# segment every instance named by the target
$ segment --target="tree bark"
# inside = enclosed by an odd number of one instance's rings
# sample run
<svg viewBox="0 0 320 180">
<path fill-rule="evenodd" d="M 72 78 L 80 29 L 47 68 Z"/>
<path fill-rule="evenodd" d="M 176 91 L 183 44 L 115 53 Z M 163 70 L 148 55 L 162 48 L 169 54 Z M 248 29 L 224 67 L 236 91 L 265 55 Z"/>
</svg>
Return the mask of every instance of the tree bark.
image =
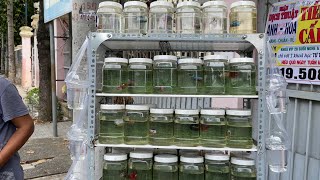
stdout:
<svg viewBox="0 0 320 180">
<path fill-rule="evenodd" d="M 13 81 L 13 82 L 15 81 L 16 69 L 15 63 L 14 46 L 14 32 L 13 15 L 13 0 L 9 0 L 7 3 L 7 16 L 8 34 L 8 55 L 9 67 L 8 76 L 9 80 Z"/>
<path fill-rule="evenodd" d="M 40 91 L 39 98 L 40 96 L 39 113 L 39 120 L 44 121 L 51 121 L 52 119 L 52 111 L 51 84 L 51 73 L 50 52 L 50 36 L 48 27 L 44 22 L 44 18 L 43 1 L 45 0 L 40 0 L 40 10 L 39 23 L 37 36 L 38 40 L 38 46 L 37 44 L 38 49 L 39 69 L 39 77 L 40 81 L 39 82 Z"/>
</svg>

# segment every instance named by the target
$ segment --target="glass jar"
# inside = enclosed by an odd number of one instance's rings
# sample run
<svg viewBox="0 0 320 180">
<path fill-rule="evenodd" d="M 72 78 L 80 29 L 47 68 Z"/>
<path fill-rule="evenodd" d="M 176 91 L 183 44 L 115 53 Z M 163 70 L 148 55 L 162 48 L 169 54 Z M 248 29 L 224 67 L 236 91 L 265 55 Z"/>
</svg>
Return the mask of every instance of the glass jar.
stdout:
<svg viewBox="0 0 320 180">
<path fill-rule="evenodd" d="M 154 56 L 153 71 L 153 79 L 154 93 L 165 93 L 172 94 L 176 91 L 177 81 L 177 58 L 176 56 L 168 55 L 156 55 L 158 56 Z M 163 1 L 155 1 L 158 2 L 165 2 Z"/>
<path fill-rule="evenodd" d="M 128 164 L 128 179 L 145 180 L 152 180 L 152 170 L 153 162 L 152 157 L 153 159 L 153 153 L 149 152 L 135 151 L 134 152 L 130 152 L 130 158 Z"/>
<path fill-rule="evenodd" d="M 203 25 L 203 33 L 206 34 L 220 34 L 227 33 L 227 14 L 227 4 L 223 1 L 209 1 L 204 3 L 202 7 L 203 9 L 203 17 L 202 21 Z"/>
<path fill-rule="evenodd" d="M 255 95 L 256 93 L 256 67 L 254 63 L 254 59 L 252 58 L 234 58 L 230 60 L 229 83 L 229 87 L 228 88 L 229 94 L 240 95 Z"/>
<path fill-rule="evenodd" d="M 174 136 L 174 130 L 173 125 L 174 125 L 173 121 L 174 119 L 173 114 L 174 110 L 172 109 L 150 109 L 150 126 L 149 143 L 153 145 L 160 145 L 168 146 L 173 144 Z"/>
<path fill-rule="evenodd" d="M 178 157 L 175 155 L 163 154 L 161 155 L 157 155 L 154 157 L 153 174 L 153 180 L 177 180 L 178 178 Z"/>
<path fill-rule="evenodd" d="M 206 180 L 230 180 L 230 171 L 229 160 L 229 156 L 225 154 L 206 154 L 205 157 L 205 170 L 206 170 L 205 174 Z"/>
<path fill-rule="evenodd" d="M 155 1 L 150 4 L 149 21 L 150 26 L 149 29 L 150 33 L 159 33 L 157 34 L 164 33 L 173 33 L 174 12 L 174 7 L 172 3 L 171 2 L 163 1 Z"/>
<path fill-rule="evenodd" d="M 129 1 L 124 4 L 124 8 L 123 12 L 124 16 L 124 23 L 125 21 L 124 27 L 124 31 L 125 33 L 142 34 L 147 34 L 148 18 L 148 8 L 146 3 L 138 1 Z"/>
<path fill-rule="evenodd" d="M 231 179 L 234 180 L 256 180 L 256 176 L 255 161 L 251 159 L 238 158 L 234 157 L 232 158 L 231 159 Z"/>
<path fill-rule="evenodd" d="M 98 32 L 117 33 L 121 33 L 122 31 L 122 5 L 119 3 L 110 1 L 100 2 L 97 12 L 98 19 L 97 24 L 98 25 L 97 30 Z"/>
<path fill-rule="evenodd" d="M 201 109 L 200 116 L 200 143 L 202 146 L 209 147 L 219 147 L 221 148 L 226 146 L 226 127 L 225 110 L 219 109 Z"/>
<path fill-rule="evenodd" d="M 203 163 L 204 161 L 202 156 L 195 156 L 189 155 L 185 155 L 180 157 L 179 176 L 179 180 L 204 180 L 205 176 L 204 167 Z"/>
<path fill-rule="evenodd" d="M 125 144 L 143 145 L 148 143 L 149 127 L 149 121 L 148 123 L 149 115 L 149 106 L 145 105 L 126 105 L 126 113 L 124 130 L 125 140 Z"/>
<path fill-rule="evenodd" d="M 251 114 L 251 110 L 228 110 L 226 111 L 227 117 L 227 133 L 228 135 L 227 146 L 233 148 L 252 148 L 253 143 L 252 136 L 252 127 L 251 123 L 252 121 Z"/>
<path fill-rule="evenodd" d="M 108 57 L 110 58 L 105 58 L 103 69 L 103 85 L 102 83 L 103 88 L 103 92 L 108 93 L 126 93 L 129 84 L 128 79 L 128 74 L 127 70 L 128 64 L 128 60 L 124 58 Z"/>
<path fill-rule="evenodd" d="M 129 89 L 128 89 L 130 93 L 152 93 L 153 88 L 152 83 L 153 80 L 152 75 L 153 74 L 152 69 L 152 59 L 146 58 L 131 58 L 133 59 L 129 59 L 129 67 L 128 71 L 129 81 Z"/>
<path fill-rule="evenodd" d="M 179 59 L 178 62 L 178 88 L 177 92 L 180 94 L 199 94 L 201 89 L 203 85 L 203 69 L 202 64 L 203 66 L 203 61 L 200 59 L 187 58 L 189 59 Z"/>
<path fill-rule="evenodd" d="M 221 55 L 209 55 L 204 57 L 204 77 L 203 94 L 225 94 L 226 92 L 226 86 L 227 76 L 229 72 L 229 69 L 228 60 L 227 56 Z"/>
<path fill-rule="evenodd" d="M 238 1 L 233 3 L 232 3 L 230 7 L 230 30 L 229 28 L 230 33 L 237 34 L 257 33 L 257 11 L 255 3 L 251 1 Z"/>
<path fill-rule="evenodd" d="M 122 144 L 124 141 L 124 123 L 123 119 L 125 112 L 125 106 L 123 105 L 116 105 L 102 104 L 100 107 L 99 118 L 100 122 L 99 143 L 108 144 Z"/>
<path fill-rule="evenodd" d="M 104 159 L 103 176 L 103 180 L 126 180 L 127 178 L 127 156 L 126 154 L 114 153 L 108 153 L 104 155 Z"/>
<path fill-rule="evenodd" d="M 176 31 L 177 33 L 188 34 L 201 33 L 201 12 L 200 3 L 192 1 L 183 1 L 185 2 L 180 2 L 177 4 L 176 17 Z"/>
<path fill-rule="evenodd" d="M 199 143 L 199 110 L 194 110 L 176 109 L 175 112 L 175 120 L 174 129 L 175 141 L 175 145 L 182 146 L 197 146 Z"/>
</svg>

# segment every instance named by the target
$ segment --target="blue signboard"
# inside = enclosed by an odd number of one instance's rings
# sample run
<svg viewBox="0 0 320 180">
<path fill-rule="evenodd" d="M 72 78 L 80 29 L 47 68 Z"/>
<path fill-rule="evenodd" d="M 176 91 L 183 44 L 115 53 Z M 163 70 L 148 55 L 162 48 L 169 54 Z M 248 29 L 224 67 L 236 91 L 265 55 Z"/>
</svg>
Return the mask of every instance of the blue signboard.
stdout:
<svg viewBox="0 0 320 180">
<path fill-rule="evenodd" d="M 46 23 L 50 21 L 66 14 L 71 12 L 72 10 L 72 0 L 44 0 L 44 22 Z"/>
</svg>

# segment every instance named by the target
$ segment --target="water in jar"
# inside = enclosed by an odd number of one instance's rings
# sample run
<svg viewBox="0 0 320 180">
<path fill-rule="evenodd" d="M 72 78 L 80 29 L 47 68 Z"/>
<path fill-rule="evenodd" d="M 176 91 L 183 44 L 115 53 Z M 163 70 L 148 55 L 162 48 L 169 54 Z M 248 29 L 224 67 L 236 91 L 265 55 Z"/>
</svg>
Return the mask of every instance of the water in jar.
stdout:
<svg viewBox="0 0 320 180">
<path fill-rule="evenodd" d="M 204 180 L 205 176 L 205 169 L 202 163 L 190 163 L 180 162 L 179 175 L 179 180 Z M 180 161 L 182 161 L 181 159 L 180 157 Z"/>
<path fill-rule="evenodd" d="M 230 178 L 230 171 L 229 167 L 224 165 L 225 164 L 221 164 L 221 166 L 217 165 L 214 165 L 206 164 L 206 168 L 205 179 L 208 180 L 229 180 Z"/>
<path fill-rule="evenodd" d="M 127 64 L 128 60 L 123 58 L 106 58 L 105 60 L 105 64 L 103 70 L 103 92 L 108 93 L 126 93 L 129 85 L 128 79 Z"/>
<path fill-rule="evenodd" d="M 143 158 L 143 159 L 130 158 L 130 159 L 128 163 L 128 179 L 143 180 L 152 180 L 152 165 L 153 167 L 152 161 L 152 157 L 151 157 L 147 159 Z M 131 153 L 130 156 L 131 158 Z"/>
<path fill-rule="evenodd" d="M 172 3 L 164 1 L 155 1 L 151 3 L 150 8 L 149 18 L 150 26 L 150 33 L 173 33 L 174 12 L 174 11 Z"/>
<path fill-rule="evenodd" d="M 173 124 L 174 126 L 173 120 L 173 109 L 151 109 L 150 122 L 149 143 L 153 145 L 163 145 L 167 146 L 173 144 L 174 136 L 174 131 Z M 171 114 L 164 114 L 154 113 L 151 111 L 163 111 L 172 112 Z"/>
<path fill-rule="evenodd" d="M 203 4 L 203 21 L 202 19 L 203 25 L 203 33 L 206 34 L 220 34 L 227 33 L 227 6 L 225 2 L 223 1 L 208 1 Z"/>
<path fill-rule="evenodd" d="M 202 60 L 198 59 L 180 59 L 179 61 L 178 74 L 178 91 L 176 91 L 180 94 L 196 94 L 200 93 L 200 91 L 203 85 L 203 77 Z M 191 62 L 191 63 L 182 63 L 184 62 Z M 194 61 L 197 63 L 192 63 Z"/>
<path fill-rule="evenodd" d="M 255 33 L 257 32 L 257 12 L 255 7 L 255 3 L 251 1 L 237 1 L 239 2 L 232 3 L 231 7 L 230 16 L 230 33 L 238 34 Z"/>
<path fill-rule="evenodd" d="M 120 158 L 124 159 L 125 157 L 125 160 L 117 161 L 107 161 L 104 163 L 103 172 L 103 180 L 126 180 L 127 178 L 127 165 L 126 154 L 107 154 L 104 156 L 113 156 L 116 158 Z M 118 157 L 115 157 L 116 156 Z"/>
<path fill-rule="evenodd" d="M 155 156 L 155 162 L 153 168 L 153 180 L 177 180 L 178 178 L 178 166 L 177 162 L 178 160 L 177 156 L 173 155 L 159 155 Z M 175 158 L 175 162 L 157 162 L 157 156 L 168 157 L 170 157 L 170 159 Z"/>
<path fill-rule="evenodd" d="M 177 33 L 188 34 L 201 33 L 201 12 L 200 5 L 198 2 L 186 1 L 184 2 L 179 2 L 177 6 L 176 19 Z"/>
<path fill-rule="evenodd" d="M 124 4 L 124 12 L 123 10 L 125 24 L 124 25 L 124 31 L 125 33 L 142 34 L 147 34 L 148 19 L 147 4 L 142 2 L 136 1 L 129 1 Z"/>
<path fill-rule="evenodd" d="M 245 159 L 237 158 L 233 157 L 231 160 L 231 180 L 256 180 L 256 172 L 254 164 L 254 160 Z M 233 162 L 236 158 L 238 162 L 236 162 L 238 164 L 234 164 L 235 162 Z M 243 163 L 245 164 L 242 164 Z M 248 164 L 249 163 L 251 164 Z"/>
<path fill-rule="evenodd" d="M 174 56 L 164 55 L 154 56 L 153 78 L 154 93 L 172 94 L 175 93 L 177 84 L 177 67 L 176 62 L 177 58 Z M 171 59 L 167 60 L 165 60 L 169 58 Z"/>
<path fill-rule="evenodd" d="M 128 89 L 130 93 L 152 93 L 153 89 L 153 83 L 152 60 L 150 59 L 139 58 L 129 59 L 129 68 L 128 72 L 129 80 L 129 89 Z M 132 63 L 130 62 L 135 62 L 136 59 L 138 63 Z M 147 62 L 148 60 L 148 63 L 144 63 Z"/>
<path fill-rule="evenodd" d="M 175 145 L 182 146 L 197 146 L 199 143 L 199 123 L 198 110 L 184 110 L 178 109 L 174 112 L 176 112 L 175 122 L 174 126 L 175 144 Z"/>
<path fill-rule="evenodd" d="M 116 33 L 120 33 L 122 29 L 122 5 L 116 2 L 112 2 L 108 1 L 110 2 L 102 2 L 99 4 L 99 8 L 97 12 L 98 19 L 97 22 L 98 28 L 97 26 L 97 31 L 99 32 Z"/>
</svg>

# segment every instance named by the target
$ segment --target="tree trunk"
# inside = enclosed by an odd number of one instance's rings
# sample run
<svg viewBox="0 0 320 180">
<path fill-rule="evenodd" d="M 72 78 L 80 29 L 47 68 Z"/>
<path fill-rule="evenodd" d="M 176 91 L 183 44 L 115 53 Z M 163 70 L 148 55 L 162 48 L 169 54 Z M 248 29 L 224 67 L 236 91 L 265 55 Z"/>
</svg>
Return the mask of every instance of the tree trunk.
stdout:
<svg viewBox="0 0 320 180">
<path fill-rule="evenodd" d="M 38 41 L 38 46 L 37 44 L 38 49 L 39 69 L 39 77 L 40 81 L 39 82 L 40 91 L 39 98 L 40 96 L 39 113 L 39 120 L 44 121 L 51 121 L 52 117 L 52 111 L 51 84 L 51 72 L 50 51 L 50 36 L 48 27 L 44 22 L 44 18 L 43 1 L 45 0 L 40 0 L 40 13 L 38 31 L 37 35 Z"/>
<path fill-rule="evenodd" d="M 7 16 L 8 34 L 8 57 L 9 65 L 8 78 L 12 81 L 14 82 L 15 81 L 16 69 L 15 63 L 14 46 L 14 32 L 13 15 L 13 0 L 9 0 L 7 6 Z"/>
<path fill-rule="evenodd" d="M 5 55 L 4 42 L 5 44 L 3 33 L 1 33 L 1 55 L 0 59 L 1 65 L 1 73 L 5 73 Z"/>
</svg>

